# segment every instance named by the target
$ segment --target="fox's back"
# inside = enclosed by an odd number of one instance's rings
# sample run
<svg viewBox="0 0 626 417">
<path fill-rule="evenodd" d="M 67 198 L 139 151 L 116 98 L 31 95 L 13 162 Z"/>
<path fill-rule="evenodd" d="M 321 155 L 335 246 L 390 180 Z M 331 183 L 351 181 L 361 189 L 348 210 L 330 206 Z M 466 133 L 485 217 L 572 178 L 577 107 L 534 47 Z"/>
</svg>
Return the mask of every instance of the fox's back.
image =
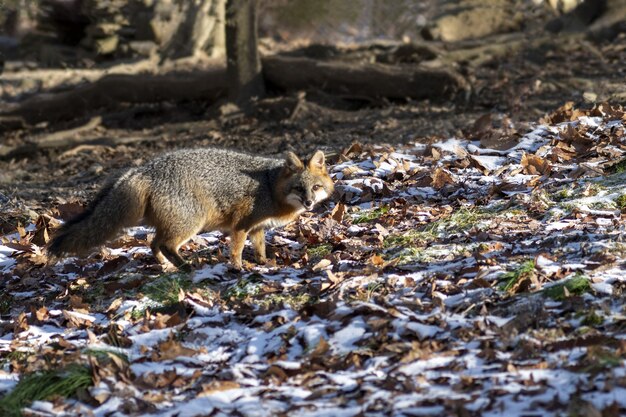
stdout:
<svg viewBox="0 0 626 417">
<path fill-rule="evenodd" d="M 203 199 L 208 198 L 216 202 L 220 206 L 226 206 L 236 204 L 239 199 L 252 197 L 257 199 L 271 196 L 272 180 L 277 177 L 284 162 L 281 160 L 251 155 L 223 149 L 208 148 L 206 149 L 194 149 L 177 151 L 163 155 L 139 168 L 140 173 L 149 179 L 152 192 L 165 195 L 184 197 L 191 193 L 195 199 Z"/>
</svg>

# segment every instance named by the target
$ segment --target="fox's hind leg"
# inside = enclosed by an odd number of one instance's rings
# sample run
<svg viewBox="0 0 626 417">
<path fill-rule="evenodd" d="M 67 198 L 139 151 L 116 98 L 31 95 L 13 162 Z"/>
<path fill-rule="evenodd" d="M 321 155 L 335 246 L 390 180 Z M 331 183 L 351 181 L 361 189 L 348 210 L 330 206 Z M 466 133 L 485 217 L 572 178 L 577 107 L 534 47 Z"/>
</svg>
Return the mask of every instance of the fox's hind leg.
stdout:
<svg viewBox="0 0 626 417">
<path fill-rule="evenodd" d="M 179 269 L 189 269 L 190 267 L 178 252 L 181 246 L 201 230 L 202 225 L 196 225 L 196 227 L 192 227 L 188 226 L 174 231 L 170 230 L 157 229 L 155 237 L 151 245 L 152 252 L 159 262 L 163 264 L 166 259 Z"/>
</svg>

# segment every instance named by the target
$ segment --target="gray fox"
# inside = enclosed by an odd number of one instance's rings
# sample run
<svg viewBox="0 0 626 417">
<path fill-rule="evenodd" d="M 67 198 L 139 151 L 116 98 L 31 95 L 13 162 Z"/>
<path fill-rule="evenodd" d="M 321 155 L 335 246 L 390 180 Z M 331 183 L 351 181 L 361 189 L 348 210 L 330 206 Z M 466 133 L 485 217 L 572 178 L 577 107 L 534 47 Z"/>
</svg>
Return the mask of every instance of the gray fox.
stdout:
<svg viewBox="0 0 626 417">
<path fill-rule="evenodd" d="M 115 237 L 122 228 L 136 225 L 143 218 L 147 224 L 155 227 L 156 233 L 151 245 L 152 254 L 162 263 L 168 260 L 177 267 L 189 268 L 178 252 L 181 245 L 202 230 L 220 230 L 230 234 L 231 264 L 237 269 L 242 269 L 242 251 L 248 234 L 254 246 L 257 263 L 266 262 L 265 229 L 284 225 L 296 219 L 300 214 L 331 195 L 334 189 L 333 182 L 326 169 L 324 152 L 318 150 L 308 161 L 302 162 L 293 152 L 288 152 L 285 159 L 276 159 L 246 154 L 224 149 L 209 148 L 173 151 L 109 179 L 83 213 L 65 223 L 50 243 L 47 250 L 49 254 L 56 257 L 68 254 L 84 254 L 90 249 Z"/>
</svg>

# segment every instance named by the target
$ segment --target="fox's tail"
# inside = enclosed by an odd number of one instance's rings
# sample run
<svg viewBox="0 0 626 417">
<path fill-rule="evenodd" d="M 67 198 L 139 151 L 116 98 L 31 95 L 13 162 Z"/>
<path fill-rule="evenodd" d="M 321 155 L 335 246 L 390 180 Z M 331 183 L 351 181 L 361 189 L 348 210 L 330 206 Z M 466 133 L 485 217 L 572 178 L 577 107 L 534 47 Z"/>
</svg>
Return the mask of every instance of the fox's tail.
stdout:
<svg viewBox="0 0 626 417">
<path fill-rule="evenodd" d="M 120 176 L 109 181 L 99 192 L 84 212 L 64 224 L 50 243 L 47 249 L 48 254 L 56 257 L 71 254 L 85 254 L 89 249 L 103 244 L 116 236 L 120 229 L 134 225 L 143 217 L 146 209 L 148 197 L 148 187 L 145 179 L 132 168 Z"/>
</svg>

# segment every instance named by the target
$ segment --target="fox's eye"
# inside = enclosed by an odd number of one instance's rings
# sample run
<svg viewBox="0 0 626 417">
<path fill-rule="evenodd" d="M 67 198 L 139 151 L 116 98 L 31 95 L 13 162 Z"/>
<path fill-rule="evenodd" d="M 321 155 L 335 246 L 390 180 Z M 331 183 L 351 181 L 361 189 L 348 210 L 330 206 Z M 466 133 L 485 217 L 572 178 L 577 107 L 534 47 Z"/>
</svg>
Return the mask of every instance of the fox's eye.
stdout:
<svg viewBox="0 0 626 417">
<path fill-rule="evenodd" d="M 323 187 L 320 185 L 314 185 L 312 188 L 313 191 L 318 191 Z"/>
<path fill-rule="evenodd" d="M 305 190 L 304 189 L 302 186 L 296 186 L 295 188 L 294 186 L 294 191 L 298 193 L 304 193 Z"/>
</svg>

